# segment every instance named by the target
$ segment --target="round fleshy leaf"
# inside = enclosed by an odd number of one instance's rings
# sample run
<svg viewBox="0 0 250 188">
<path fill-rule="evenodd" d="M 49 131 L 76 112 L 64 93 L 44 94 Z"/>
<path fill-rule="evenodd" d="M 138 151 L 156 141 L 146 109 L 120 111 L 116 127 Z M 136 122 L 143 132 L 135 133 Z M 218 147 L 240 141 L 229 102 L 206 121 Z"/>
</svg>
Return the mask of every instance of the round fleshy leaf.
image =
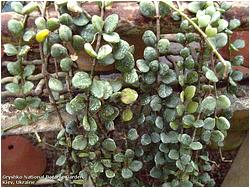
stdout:
<svg viewBox="0 0 250 188">
<path fill-rule="evenodd" d="M 37 2 L 32 2 L 34 1 L 28 3 L 28 4 L 24 6 L 22 10 L 22 14 L 29 14 L 34 11 L 38 9 L 39 7 Z"/>
<path fill-rule="evenodd" d="M 143 165 L 143 163 L 142 162 L 137 160 L 133 160 L 129 165 L 128 168 L 129 166 L 129 170 L 130 168 L 133 172 L 137 172 L 142 169 Z"/>
<path fill-rule="evenodd" d="M 55 18 L 49 18 L 47 21 L 47 26 L 48 30 L 53 31 L 59 28 L 60 27 L 60 23 L 59 19 Z"/>
<path fill-rule="evenodd" d="M 72 33 L 71 29 L 67 26 L 65 25 L 61 25 L 59 29 L 59 36 L 62 41 L 66 41 L 67 42 L 71 41 L 72 37 Z"/>
<path fill-rule="evenodd" d="M 55 91 L 59 91 L 58 92 L 63 90 L 63 85 L 61 81 L 55 78 L 51 78 L 50 77 L 49 82 L 48 84 L 50 89 Z"/>
<path fill-rule="evenodd" d="M 120 41 L 120 37 L 118 33 L 114 32 L 108 34 L 104 33 L 103 34 L 103 38 L 106 42 L 113 43 L 118 43 Z"/>
<path fill-rule="evenodd" d="M 17 94 L 20 93 L 21 89 L 19 85 L 15 83 L 9 83 L 5 85 L 5 89 L 10 92 L 13 93 Z"/>
<path fill-rule="evenodd" d="M 149 67 L 145 62 L 143 59 L 139 59 L 136 61 L 136 65 L 140 72 L 145 73 L 149 71 Z"/>
<path fill-rule="evenodd" d="M 145 31 L 142 37 L 142 38 L 144 42 L 147 46 L 151 46 L 153 47 L 155 46 L 157 42 L 157 38 L 153 31 L 149 30 L 148 30 L 146 31 Z"/>
<path fill-rule="evenodd" d="M 63 71 L 67 72 L 71 70 L 71 66 L 73 65 L 73 62 L 71 58 L 65 57 L 67 58 L 63 58 L 60 62 L 60 66 L 62 70 Z"/>
<path fill-rule="evenodd" d="M 109 55 L 112 51 L 112 47 L 110 45 L 106 44 L 106 45 L 101 46 L 99 50 L 98 51 L 97 58 L 98 60 L 103 59 Z"/>
<path fill-rule="evenodd" d="M 67 159 L 65 155 L 61 155 L 56 161 L 56 165 L 59 166 L 63 166 L 65 163 Z"/>
<path fill-rule="evenodd" d="M 220 95 L 217 99 L 216 104 L 217 102 L 217 106 L 216 107 L 220 109 L 227 109 L 231 106 L 231 102 L 229 98 L 225 95 Z"/>
<path fill-rule="evenodd" d="M 8 56 L 13 56 L 17 54 L 18 52 L 17 48 L 13 45 L 11 44 L 4 44 L 4 51 L 7 55 Z"/>
<path fill-rule="evenodd" d="M 230 122 L 224 117 L 220 117 L 216 119 L 216 127 L 220 130 L 228 130 L 230 127 Z"/>
<path fill-rule="evenodd" d="M 190 148 L 193 150 L 201 150 L 203 147 L 201 143 L 199 142 L 193 142 L 190 144 Z"/>
<path fill-rule="evenodd" d="M 26 100 L 22 98 L 16 98 L 14 101 L 15 108 L 19 110 L 22 110 L 26 108 L 27 104 Z"/>
<path fill-rule="evenodd" d="M 87 146 L 87 139 L 82 135 L 77 135 L 74 139 L 72 143 L 72 148 L 76 150 L 84 150 Z"/>
<path fill-rule="evenodd" d="M 36 40 L 40 43 L 44 41 L 46 39 L 50 32 L 48 29 L 44 29 L 40 31 L 36 34 Z"/>
<path fill-rule="evenodd" d="M 63 45 L 59 44 L 53 44 L 51 48 L 51 53 L 52 57 L 59 58 L 61 58 L 67 56 L 68 54 L 67 50 Z"/>
<path fill-rule="evenodd" d="M 19 62 L 11 62 L 7 64 L 7 66 L 8 72 L 12 75 L 19 75 L 20 74 L 22 70 L 21 63 Z"/>
<path fill-rule="evenodd" d="M 131 109 L 127 109 L 123 111 L 122 114 L 122 120 L 125 122 L 130 121 L 133 117 L 133 111 L 132 113 Z"/>
<path fill-rule="evenodd" d="M 194 96 L 196 91 L 196 87 L 194 86 L 187 86 L 184 91 L 184 95 L 186 100 L 191 100 Z"/>
<path fill-rule="evenodd" d="M 106 138 L 108 139 L 105 139 L 102 143 L 103 148 L 108 151 L 115 151 L 116 149 L 116 144 L 114 140 L 110 138 Z"/>
<path fill-rule="evenodd" d="M 102 18 L 99 16 L 95 15 L 93 16 L 92 17 L 92 23 L 94 28 L 99 32 L 101 32 L 103 28 L 104 24 L 104 22 Z"/>
<path fill-rule="evenodd" d="M 128 168 L 122 168 L 122 176 L 124 179 L 128 179 L 132 177 L 133 177 L 133 172 Z"/>
<path fill-rule="evenodd" d="M 107 33 L 112 33 L 116 28 L 118 24 L 119 18 L 120 17 L 116 14 L 112 14 L 110 15 L 105 19 L 104 24 L 104 31 Z"/>
<path fill-rule="evenodd" d="M 92 82 L 88 74 L 89 73 L 83 72 L 77 72 L 72 79 L 72 83 L 75 88 L 83 89 L 88 88 L 91 84 Z"/>
<path fill-rule="evenodd" d="M 159 53 L 164 54 L 166 54 L 168 51 L 170 47 L 170 43 L 168 39 L 160 39 L 158 42 L 157 47 L 159 51 Z"/>
<path fill-rule="evenodd" d="M 196 112 L 198 108 L 199 104 L 197 102 L 191 101 L 190 101 L 187 106 L 187 110 L 189 114 L 190 113 L 191 114 Z"/>
<path fill-rule="evenodd" d="M 139 8 L 142 15 L 146 17 L 154 17 L 156 13 L 156 11 L 154 3 L 151 1 L 146 0 L 142 0 L 141 2 L 140 0 Z"/>
<path fill-rule="evenodd" d="M 210 96 L 207 97 L 203 100 L 201 104 L 201 108 L 202 110 L 206 110 L 213 111 L 215 109 L 216 105 L 216 99 L 214 97 Z"/>
<path fill-rule="evenodd" d="M 142 134 L 141 140 L 141 144 L 144 145 L 149 145 L 151 143 L 151 139 L 150 135 L 146 134 L 144 134 L 143 136 Z"/>
<path fill-rule="evenodd" d="M 24 28 L 23 23 L 14 19 L 12 19 L 8 21 L 8 29 L 12 34 L 16 36 L 20 36 L 22 33 Z"/>
<path fill-rule="evenodd" d="M 126 88 L 122 90 L 121 95 L 121 101 L 125 104 L 130 104 L 134 103 L 137 99 L 138 98 L 138 94 L 135 90 L 128 88 Z"/>
<path fill-rule="evenodd" d="M 139 136 L 136 129 L 133 128 L 129 130 L 128 133 L 127 138 L 132 141 L 136 140 Z"/>
</svg>

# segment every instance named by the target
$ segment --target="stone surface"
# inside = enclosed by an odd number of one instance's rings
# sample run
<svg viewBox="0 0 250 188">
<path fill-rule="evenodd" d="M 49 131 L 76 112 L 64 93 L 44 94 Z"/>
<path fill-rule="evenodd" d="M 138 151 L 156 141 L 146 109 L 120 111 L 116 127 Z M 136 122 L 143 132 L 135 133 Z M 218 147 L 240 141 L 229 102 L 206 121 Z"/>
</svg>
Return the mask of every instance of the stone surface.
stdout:
<svg viewBox="0 0 250 188">
<path fill-rule="evenodd" d="M 236 158 L 235 158 L 230 170 L 225 178 L 223 184 L 222 182 L 222 187 L 248 187 L 249 185 L 249 135 L 247 135 L 237 154 Z"/>
</svg>

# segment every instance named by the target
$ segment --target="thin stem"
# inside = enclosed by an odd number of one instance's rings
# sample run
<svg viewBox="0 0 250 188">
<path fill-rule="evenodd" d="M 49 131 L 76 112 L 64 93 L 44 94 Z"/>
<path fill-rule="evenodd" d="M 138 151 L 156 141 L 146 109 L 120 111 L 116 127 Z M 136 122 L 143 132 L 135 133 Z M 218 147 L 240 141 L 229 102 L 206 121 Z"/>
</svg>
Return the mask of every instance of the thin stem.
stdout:
<svg viewBox="0 0 250 188">
<path fill-rule="evenodd" d="M 161 17 L 159 11 L 159 1 L 158 0 L 154 0 L 154 2 L 156 10 L 156 17 L 155 15 L 156 21 L 156 29 L 157 39 L 159 42 L 160 38 L 160 19 Z"/>
<path fill-rule="evenodd" d="M 200 33 L 205 40 L 206 43 L 208 44 L 212 51 L 223 64 L 224 64 L 225 68 L 224 77 L 228 76 L 226 75 L 228 67 L 224 59 L 220 54 L 212 43 L 208 38 L 207 36 L 194 21 L 189 18 L 186 14 L 179 9 L 174 6 L 176 5 L 174 5 L 168 1 L 166 0 L 163 1 L 168 5 L 174 10 L 177 12 L 191 24 L 192 24 L 195 29 Z"/>
</svg>

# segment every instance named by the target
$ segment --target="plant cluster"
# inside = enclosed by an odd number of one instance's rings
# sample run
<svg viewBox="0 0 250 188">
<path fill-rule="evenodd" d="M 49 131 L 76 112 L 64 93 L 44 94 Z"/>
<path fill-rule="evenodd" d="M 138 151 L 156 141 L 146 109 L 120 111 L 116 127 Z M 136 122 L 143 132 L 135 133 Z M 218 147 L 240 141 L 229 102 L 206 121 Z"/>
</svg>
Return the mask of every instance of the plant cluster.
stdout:
<svg viewBox="0 0 250 188">
<path fill-rule="evenodd" d="M 229 122 L 231 101 L 229 97 L 237 91 L 237 83 L 243 77 L 241 72 L 233 70 L 231 66 L 237 66 L 243 63 L 243 56 L 235 56 L 225 61 L 217 50 L 229 44 L 229 50 L 234 51 L 244 47 L 244 41 L 239 39 L 231 43 L 229 40 L 234 30 L 241 25 L 238 19 L 227 21 L 222 14 L 230 8 L 227 3 L 205 2 L 192 2 L 188 4 L 189 15 L 185 14 L 181 7 L 177 8 L 172 2 L 164 0 L 154 2 L 142 0 L 139 4 L 139 9 L 142 15 L 156 21 L 155 32 L 147 29 L 142 36 L 145 46 L 143 58 L 134 61 L 134 47 L 120 37 L 116 31 L 119 21 L 119 17 L 116 13 L 105 17 L 105 10 L 112 2 L 105 1 L 97 2 L 101 14 L 90 16 L 84 9 L 84 3 L 65 0 L 58 0 L 53 3 L 45 2 L 41 5 L 37 2 L 30 2 L 24 6 L 19 2 L 12 2 L 11 7 L 17 13 L 23 15 L 23 21 L 12 19 L 8 22 L 8 29 L 14 36 L 19 38 L 19 45 L 4 44 L 4 52 L 9 56 L 16 56 L 17 61 L 7 64 L 7 70 L 14 76 L 12 82 L 5 86 L 6 90 L 23 97 L 15 98 L 14 104 L 17 109 L 22 111 L 18 118 L 20 124 L 27 125 L 39 120 L 40 116 L 33 112 L 30 108 L 38 108 L 44 111 L 44 115 L 52 112 L 57 113 L 62 127 L 57 136 L 56 148 L 60 149 L 61 154 L 55 163 L 61 168 L 59 175 L 64 178 L 58 179 L 66 186 L 84 185 L 90 178 L 94 186 L 213 186 L 216 182 L 209 176 L 213 162 L 209 158 L 207 147 L 212 144 L 221 148 L 230 126 Z M 37 96 L 32 96 L 33 88 L 32 76 L 36 69 L 35 65 L 27 65 L 23 63 L 34 41 L 38 42 L 42 64 L 41 73 L 51 105 Z M 172 55 L 171 48 L 171 41 L 161 35 L 160 23 L 161 18 L 171 14 L 173 20 L 180 21 L 180 28 L 182 32 L 174 34 L 174 41 L 182 45 L 182 49 L 178 52 L 179 60 L 168 63 L 164 62 L 162 57 Z M 105 79 L 95 73 L 96 64 L 107 65 L 114 64 L 117 71 L 121 75 L 114 79 Z M 87 53 L 92 59 L 92 68 L 90 72 L 78 70 L 76 63 L 76 53 Z M 35 19 L 35 28 L 26 28 L 27 17 L 35 10 L 40 10 L 41 16 Z M 59 16 L 51 18 L 46 18 L 46 10 L 49 4 L 53 4 Z M 61 114 L 62 109 L 72 116 L 72 121 L 65 123 Z M 48 63 L 55 61 L 55 73 L 48 73 Z M 217 89 L 219 83 L 228 83 L 222 91 Z M 66 179 L 71 175 L 80 175 L 80 179 Z M 145 181 L 141 175 L 151 176 L 150 181 Z M 197 48 L 191 47 L 194 43 L 198 44 Z"/>
</svg>

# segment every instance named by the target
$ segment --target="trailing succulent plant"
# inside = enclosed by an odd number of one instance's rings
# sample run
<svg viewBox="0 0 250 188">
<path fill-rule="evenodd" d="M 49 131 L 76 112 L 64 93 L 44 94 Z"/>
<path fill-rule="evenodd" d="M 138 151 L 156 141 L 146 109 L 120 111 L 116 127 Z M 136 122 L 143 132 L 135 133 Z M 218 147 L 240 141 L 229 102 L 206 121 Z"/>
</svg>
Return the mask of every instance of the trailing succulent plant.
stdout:
<svg viewBox="0 0 250 188">
<path fill-rule="evenodd" d="M 23 96 L 14 100 L 15 107 L 22 112 L 18 119 L 20 124 L 27 125 L 36 121 L 41 117 L 32 112 L 29 108 L 41 108 L 46 115 L 51 112 L 57 112 L 62 128 L 57 137 L 56 147 L 61 153 L 55 164 L 61 167 L 59 179 L 65 186 L 82 186 L 89 180 L 96 186 L 212 186 L 216 184 L 209 174 L 213 162 L 209 158 L 207 150 L 208 145 L 215 145 L 221 148 L 230 126 L 230 98 L 237 89 L 237 83 L 243 77 L 241 72 L 233 70 L 231 66 L 237 66 L 243 63 L 243 56 L 230 57 L 225 61 L 218 50 L 229 43 L 229 51 L 236 51 L 244 46 L 244 41 L 239 39 L 233 42 L 228 42 L 234 30 L 241 25 L 239 20 L 233 19 L 228 22 L 222 14 L 230 8 L 225 2 L 219 3 L 210 1 L 206 2 L 192 2 L 188 4 L 189 16 L 170 1 L 139 1 L 139 9 L 142 15 L 155 21 L 155 31 L 148 30 L 144 32 L 142 39 L 145 44 L 144 54 L 141 59 L 134 60 L 134 47 L 120 37 L 115 31 L 119 21 L 119 17 L 116 13 L 105 17 L 105 9 L 112 2 L 106 1 L 97 2 L 100 9 L 100 15 L 90 16 L 84 9 L 84 3 L 65 0 L 58 0 L 53 3 L 59 16 L 52 18 L 47 18 L 45 13 L 47 7 L 50 3 L 45 1 L 42 5 L 36 2 L 31 2 L 24 6 L 18 2 L 12 2 L 11 7 L 17 13 L 23 15 L 22 22 L 12 18 L 8 23 L 8 30 L 20 40 L 18 45 L 4 44 L 4 52 L 9 56 L 16 56 L 17 61 L 9 63 L 7 67 L 9 73 L 13 75 L 13 82 L 5 86 L 7 91 Z M 46 105 L 39 96 L 31 97 L 33 87 L 32 76 L 36 68 L 33 64 L 25 65 L 24 61 L 31 48 L 30 44 L 33 40 L 38 41 L 42 63 L 41 73 L 51 105 Z M 174 39 L 168 39 L 161 34 L 160 24 L 161 18 L 171 14 L 173 19 L 180 22 L 181 32 L 174 34 Z M 107 65 L 114 64 L 116 69 L 120 76 L 114 79 L 106 79 L 95 73 L 96 64 Z M 76 65 L 77 53 L 86 53 L 92 60 L 92 67 L 90 72 L 78 70 Z M 42 15 L 35 20 L 35 28 L 26 28 L 26 21 L 29 14 L 38 9 Z M 61 109 L 65 111 L 72 116 L 72 120 L 66 124 L 62 118 Z M 181 50 L 174 54 L 171 49 L 172 41 L 181 45 Z M 55 62 L 55 73 L 49 73 L 47 67 L 51 59 Z M 170 61 L 168 57 L 172 55 L 178 55 L 179 59 Z M 217 89 L 219 83 L 228 83 L 225 88 Z M 151 176 L 150 181 L 144 179 L 142 175 Z M 74 175 L 78 175 L 80 179 L 70 179 Z"/>
</svg>

